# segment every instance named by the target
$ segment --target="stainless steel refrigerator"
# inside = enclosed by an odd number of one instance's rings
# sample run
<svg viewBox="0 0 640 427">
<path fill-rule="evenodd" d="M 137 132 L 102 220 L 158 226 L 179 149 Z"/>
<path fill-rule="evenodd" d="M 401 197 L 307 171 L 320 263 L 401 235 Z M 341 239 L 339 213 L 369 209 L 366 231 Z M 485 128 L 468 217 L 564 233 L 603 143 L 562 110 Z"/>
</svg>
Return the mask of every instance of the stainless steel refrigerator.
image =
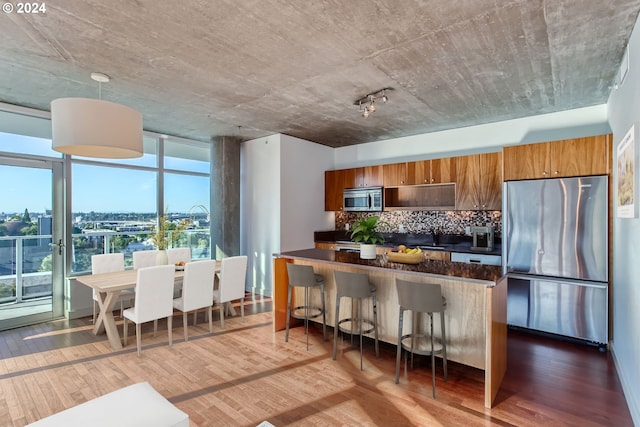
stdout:
<svg viewBox="0 0 640 427">
<path fill-rule="evenodd" d="M 585 340 L 601 344 L 608 342 L 608 176 L 592 176 L 587 177 L 512 181 L 504 184 L 503 229 L 503 254 L 505 273 L 509 274 L 507 317 L 508 324 Z"/>
</svg>

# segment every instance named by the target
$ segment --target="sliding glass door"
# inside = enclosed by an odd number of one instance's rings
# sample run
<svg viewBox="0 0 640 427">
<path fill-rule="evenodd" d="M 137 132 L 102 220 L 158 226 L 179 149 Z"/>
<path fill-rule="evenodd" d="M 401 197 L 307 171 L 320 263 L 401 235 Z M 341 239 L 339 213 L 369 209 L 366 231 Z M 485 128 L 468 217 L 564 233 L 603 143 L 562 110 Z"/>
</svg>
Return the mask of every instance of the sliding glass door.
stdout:
<svg viewBox="0 0 640 427">
<path fill-rule="evenodd" d="M 3 196 L 0 200 L 0 330 L 43 321 L 63 316 L 64 291 L 63 278 L 64 259 L 63 182 L 63 163 L 58 161 L 5 157 L 0 157 L 0 179 L 3 189 Z"/>
</svg>

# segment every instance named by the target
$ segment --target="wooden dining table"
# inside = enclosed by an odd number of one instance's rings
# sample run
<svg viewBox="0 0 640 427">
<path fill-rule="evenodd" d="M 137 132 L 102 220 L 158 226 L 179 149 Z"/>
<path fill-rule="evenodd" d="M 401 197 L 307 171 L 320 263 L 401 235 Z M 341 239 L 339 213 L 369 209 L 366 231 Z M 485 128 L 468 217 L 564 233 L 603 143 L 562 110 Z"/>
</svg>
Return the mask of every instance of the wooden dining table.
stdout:
<svg viewBox="0 0 640 427">
<path fill-rule="evenodd" d="M 121 340 L 113 313 L 115 305 L 122 290 L 135 288 L 137 279 L 137 270 L 125 270 L 116 272 L 86 275 L 74 277 L 76 281 L 89 287 L 95 290 L 98 297 L 97 302 L 100 310 L 93 329 L 94 335 L 98 335 L 106 332 L 107 337 L 112 349 L 117 350 L 123 349 Z M 181 284 L 184 276 L 184 271 L 178 268 L 175 274 L 175 280 L 176 284 Z M 216 273 L 221 272 L 221 261 L 216 261 Z"/>
</svg>

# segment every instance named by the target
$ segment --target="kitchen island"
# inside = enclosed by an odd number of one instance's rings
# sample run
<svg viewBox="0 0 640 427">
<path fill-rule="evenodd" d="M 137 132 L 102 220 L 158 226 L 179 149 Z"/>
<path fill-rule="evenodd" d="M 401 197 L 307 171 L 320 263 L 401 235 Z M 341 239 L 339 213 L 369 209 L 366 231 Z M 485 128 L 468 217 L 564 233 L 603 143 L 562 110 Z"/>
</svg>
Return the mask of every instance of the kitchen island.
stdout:
<svg viewBox="0 0 640 427">
<path fill-rule="evenodd" d="M 286 306 L 288 281 L 286 263 L 290 262 L 300 264 L 312 265 L 316 273 L 321 274 L 325 277 L 327 324 L 334 327 L 335 311 L 335 292 L 334 270 L 366 273 L 377 288 L 379 339 L 392 344 L 397 344 L 397 334 L 399 310 L 395 282 L 396 278 L 423 283 L 439 283 L 448 305 L 445 314 L 448 359 L 459 363 L 485 370 L 485 390 L 484 403 L 487 408 L 491 406 L 506 370 L 506 304 L 507 288 L 500 267 L 433 260 L 425 260 L 418 264 L 403 264 L 388 261 L 385 255 L 380 255 L 374 260 L 361 260 L 358 253 L 334 251 L 323 249 L 304 249 L 274 255 L 274 331 L 284 330 L 286 323 Z M 318 293 L 311 292 L 311 305 L 320 305 Z M 350 312 L 349 303 L 340 305 L 344 315 Z M 434 330 L 439 331 L 439 316 L 434 316 Z M 302 299 L 302 295 L 294 296 L 298 306 Z M 426 316 L 421 327 L 426 327 Z"/>
</svg>

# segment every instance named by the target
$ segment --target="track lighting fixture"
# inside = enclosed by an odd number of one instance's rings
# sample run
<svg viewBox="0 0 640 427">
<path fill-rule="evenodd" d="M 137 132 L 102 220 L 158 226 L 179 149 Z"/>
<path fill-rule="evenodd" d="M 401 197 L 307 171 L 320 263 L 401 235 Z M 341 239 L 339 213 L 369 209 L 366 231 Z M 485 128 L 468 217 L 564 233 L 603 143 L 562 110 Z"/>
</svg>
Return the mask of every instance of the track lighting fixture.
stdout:
<svg viewBox="0 0 640 427">
<path fill-rule="evenodd" d="M 377 110 L 376 100 L 380 100 L 385 104 L 388 100 L 387 92 L 395 89 L 387 87 L 368 94 L 355 101 L 353 105 L 358 105 L 362 116 L 366 118 Z"/>
</svg>

